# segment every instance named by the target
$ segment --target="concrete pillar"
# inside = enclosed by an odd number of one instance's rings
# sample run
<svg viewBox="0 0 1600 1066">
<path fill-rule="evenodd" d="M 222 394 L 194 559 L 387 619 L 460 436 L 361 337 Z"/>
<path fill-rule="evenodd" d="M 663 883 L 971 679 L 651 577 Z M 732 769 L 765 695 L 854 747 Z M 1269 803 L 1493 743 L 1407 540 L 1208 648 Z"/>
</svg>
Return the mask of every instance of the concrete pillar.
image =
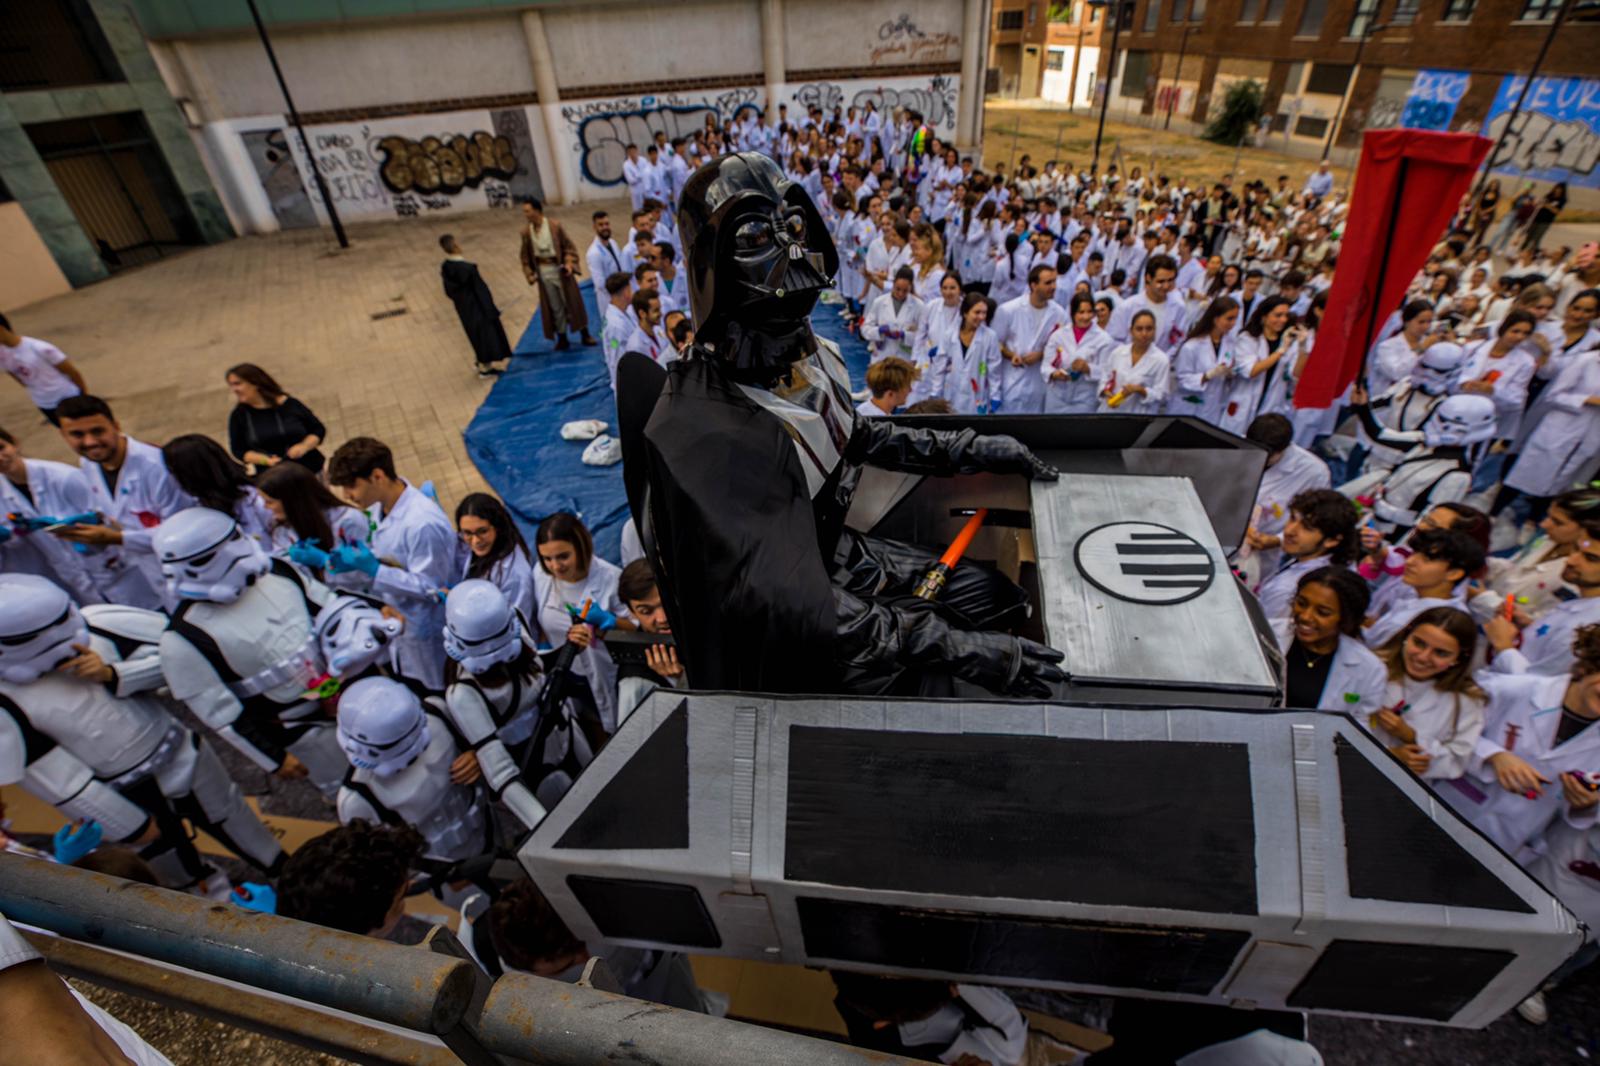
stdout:
<svg viewBox="0 0 1600 1066">
<path fill-rule="evenodd" d="M 544 117 L 544 127 L 549 149 L 548 156 L 556 161 L 553 179 L 558 203 L 574 203 L 577 199 L 575 176 L 569 172 L 568 164 L 571 154 L 559 140 L 557 131 L 564 127 L 560 112 L 560 95 L 553 58 L 540 11 L 531 9 L 521 12 L 521 20 L 539 105 Z M 551 187 L 547 181 L 546 193 Z"/>
<path fill-rule="evenodd" d="M 784 37 L 784 0 L 758 0 L 766 98 L 768 107 L 775 116 L 777 106 L 782 100 L 783 86 L 786 80 Z"/>
<path fill-rule="evenodd" d="M 956 140 L 958 149 L 964 154 L 974 150 L 981 140 L 984 105 L 984 67 L 983 46 L 985 35 L 984 21 L 990 10 L 988 0 L 965 0 L 961 54 L 960 91 L 962 98 L 958 98 Z"/>
</svg>

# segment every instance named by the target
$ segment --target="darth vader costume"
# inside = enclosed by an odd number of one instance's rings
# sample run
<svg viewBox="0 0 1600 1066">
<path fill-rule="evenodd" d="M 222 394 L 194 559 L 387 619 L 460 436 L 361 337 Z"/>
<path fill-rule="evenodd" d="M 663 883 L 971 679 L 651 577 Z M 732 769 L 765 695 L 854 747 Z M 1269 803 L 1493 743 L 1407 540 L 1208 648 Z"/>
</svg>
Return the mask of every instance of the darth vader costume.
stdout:
<svg viewBox="0 0 1600 1066">
<path fill-rule="evenodd" d="M 979 471 L 1054 479 L 1058 473 L 1013 438 L 915 428 L 857 416 L 838 349 L 814 336 L 807 316 L 838 267 L 838 254 L 810 197 L 763 155 L 741 153 L 721 157 L 696 170 L 684 187 L 679 215 L 697 340 L 691 354 L 664 371 L 625 356 L 619 367 L 619 415 L 630 501 L 690 682 L 696 688 L 795 693 L 929 691 L 925 681 L 958 678 L 999 693 L 1045 696 L 1064 675 L 1054 650 L 998 630 L 1027 610 L 1023 591 L 992 570 L 969 564 L 958 566 L 937 606 L 908 594 L 937 557 L 926 549 L 858 534 L 843 524 L 864 465 L 938 477 Z"/>
</svg>

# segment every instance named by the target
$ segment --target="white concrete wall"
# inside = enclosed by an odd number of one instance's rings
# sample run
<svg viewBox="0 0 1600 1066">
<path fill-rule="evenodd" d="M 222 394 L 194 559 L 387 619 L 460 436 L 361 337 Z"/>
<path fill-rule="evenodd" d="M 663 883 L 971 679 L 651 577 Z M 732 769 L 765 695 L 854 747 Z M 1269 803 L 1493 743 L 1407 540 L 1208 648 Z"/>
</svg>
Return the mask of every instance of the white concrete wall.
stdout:
<svg viewBox="0 0 1600 1066">
<path fill-rule="evenodd" d="M 560 86 L 589 86 L 745 75 L 760 83 L 762 71 L 760 28 L 754 0 L 710 0 L 703 2 L 652 5 L 600 6 L 545 9 L 543 16 Z"/>
<path fill-rule="evenodd" d="M 847 115 L 849 107 L 855 106 L 859 115 L 864 113 L 868 100 L 876 103 L 879 114 L 886 119 L 897 109 L 915 110 L 922 114 L 927 123 L 946 141 L 954 135 L 959 97 L 959 77 L 955 74 L 789 83 L 784 86 L 784 98 L 791 120 L 796 120 L 813 106 L 822 107 L 825 118 L 831 118 L 836 107 Z"/>
<path fill-rule="evenodd" d="M 785 63 L 789 71 L 875 66 L 914 65 L 960 61 L 963 8 L 962 0 L 839 0 L 786 0 L 784 11 Z"/>
</svg>

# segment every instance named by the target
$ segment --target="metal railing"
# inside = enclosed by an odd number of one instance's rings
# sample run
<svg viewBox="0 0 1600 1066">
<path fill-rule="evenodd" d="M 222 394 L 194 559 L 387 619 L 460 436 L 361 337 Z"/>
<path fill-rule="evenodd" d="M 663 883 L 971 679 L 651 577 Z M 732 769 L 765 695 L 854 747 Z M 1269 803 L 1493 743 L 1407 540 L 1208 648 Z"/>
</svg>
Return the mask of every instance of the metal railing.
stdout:
<svg viewBox="0 0 1600 1066">
<path fill-rule="evenodd" d="M 648 1003 L 602 990 L 512 972 L 493 982 L 472 962 L 450 954 L 459 947 L 445 930 L 430 947 L 409 947 L 25 857 L 0 853 L 0 912 L 13 922 L 50 931 L 68 939 L 128 953 L 437 1038 L 470 1066 L 514 1060 L 549 1066 L 581 1066 L 618 1059 L 670 1066 L 859 1066 L 863 1063 L 909 1064 L 911 1060 L 782 1031 Z M 58 952 L 65 969 L 90 975 L 104 966 L 83 952 Z M 295 1024 L 279 1024 L 271 1035 L 296 1041 Z M 127 979 L 120 986 L 141 995 L 140 980 Z"/>
</svg>

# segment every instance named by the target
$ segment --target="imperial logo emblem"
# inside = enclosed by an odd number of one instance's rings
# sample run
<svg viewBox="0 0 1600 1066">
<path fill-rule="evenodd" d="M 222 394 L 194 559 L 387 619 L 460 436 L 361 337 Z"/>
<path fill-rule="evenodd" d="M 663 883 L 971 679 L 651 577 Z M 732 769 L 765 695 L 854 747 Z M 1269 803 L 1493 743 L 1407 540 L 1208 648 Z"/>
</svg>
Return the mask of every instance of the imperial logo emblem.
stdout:
<svg viewBox="0 0 1600 1066">
<path fill-rule="evenodd" d="M 1202 594 L 1215 580 L 1216 564 L 1206 547 L 1187 534 L 1173 528 L 1149 522 L 1119 522 L 1099 526 L 1082 535 L 1073 552 L 1078 571 L 1097 589 L 1124 601 L 1157 605 L 1179 604 Z"/>
</svg>

